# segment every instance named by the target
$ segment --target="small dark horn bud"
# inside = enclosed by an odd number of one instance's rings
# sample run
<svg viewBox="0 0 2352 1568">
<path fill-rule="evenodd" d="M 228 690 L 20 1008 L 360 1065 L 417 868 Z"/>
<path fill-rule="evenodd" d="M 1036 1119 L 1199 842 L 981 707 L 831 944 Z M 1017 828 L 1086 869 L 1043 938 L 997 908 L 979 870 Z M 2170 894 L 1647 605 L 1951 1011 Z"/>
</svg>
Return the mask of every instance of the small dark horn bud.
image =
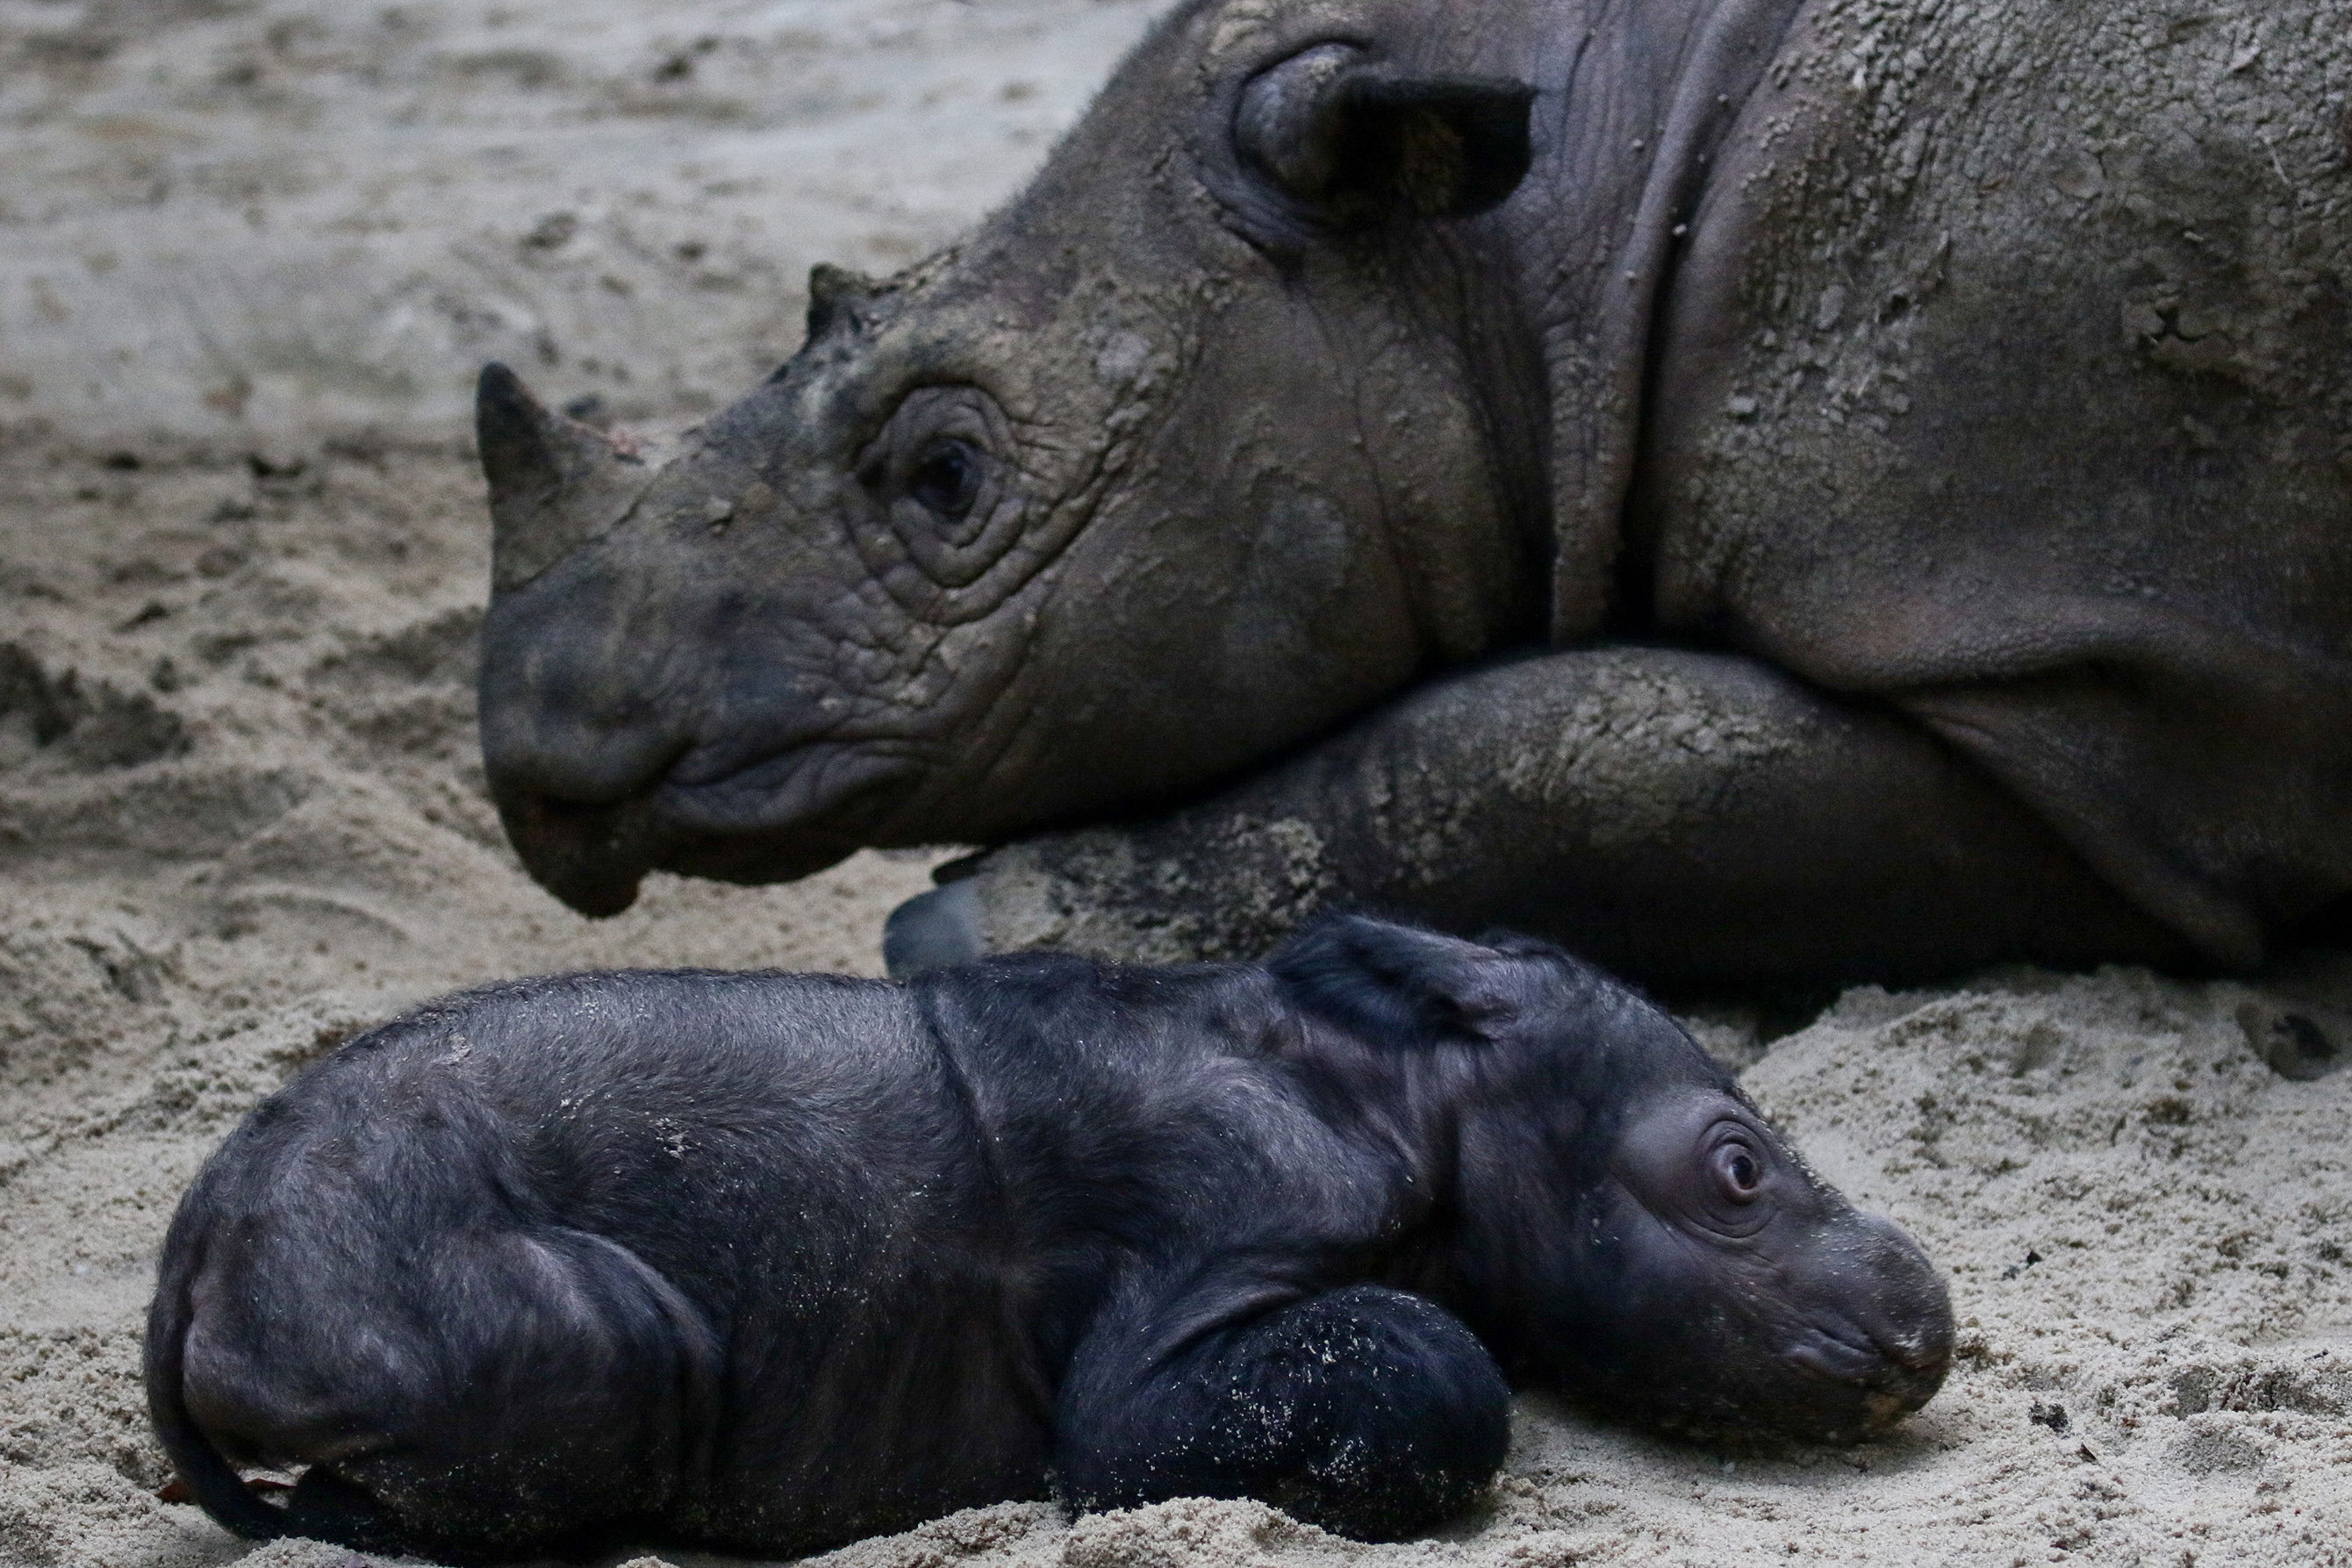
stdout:
<svg viewBox="0 0 2352 1568">
<path fill-rule="evenodd" d="M 863 324 L 856 307 L 870 301 L 882 286 L 859 273 L 822 262 L 812 268 L 807 287 L 806 337 L 812 342 L 835 329 L 845 327 L 854 331 Z"/>
<path fill-rule="evenodd" d="M 493 530 L 492 585 L 499 593 L 520 588 L 571 551 L 603 535 L 624 519 L 650 483 L 654 472 L 637 454 L 635 442 L 612 436 L 547 410 L 506 365 L 492 361 L 482 371 L 478 386 L 477 434 L 479 455 L 489 487 Z"/>
</svg>

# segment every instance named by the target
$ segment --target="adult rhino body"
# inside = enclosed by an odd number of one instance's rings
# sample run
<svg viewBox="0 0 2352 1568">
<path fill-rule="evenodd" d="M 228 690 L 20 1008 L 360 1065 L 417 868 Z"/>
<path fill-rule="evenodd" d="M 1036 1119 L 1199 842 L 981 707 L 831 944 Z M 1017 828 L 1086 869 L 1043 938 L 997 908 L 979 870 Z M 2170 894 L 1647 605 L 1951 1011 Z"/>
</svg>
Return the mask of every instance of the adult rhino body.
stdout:
<svg viewBox="0 0 2352 1568">
<path fill-rule="evenodd" d="M 1036 942 L 1157 957 L 1259 952 L 1318 903 L 1370 902 L 1456 926 L 1511 921 L 1663 984 L 1921 973 L 2008 958 L 2242 965 L 2352 889 L 2352 5 L 2287 0 L 2212 18 L 2153 3 L 1494 0 L 1475 5 L 1219 0 L 1183 6 L 1137 50 L 1027 192 L 959 247 L 882 286 L 819 268 L 803 351 L 657 466 L 546 413 L 500 369 L 485 376 L 480 426 L 499 534 L 483 680 L 485 751 L 509 830 L 534 875 L 583 911 L 623 907 L 649 867 L 755 882 L 800 876 L 866 844 L 1008 844 L 893 923 L 901 967 Z"/>
</svg>

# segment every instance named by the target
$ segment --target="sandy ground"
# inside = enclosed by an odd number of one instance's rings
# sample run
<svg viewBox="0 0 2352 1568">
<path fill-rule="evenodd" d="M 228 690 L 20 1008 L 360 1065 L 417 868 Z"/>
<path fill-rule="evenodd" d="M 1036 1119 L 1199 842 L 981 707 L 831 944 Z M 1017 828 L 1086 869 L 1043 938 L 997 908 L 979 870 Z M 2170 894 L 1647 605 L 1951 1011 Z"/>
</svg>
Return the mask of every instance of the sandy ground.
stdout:
<svg viewBox="0 0 2352 1568">
<path fill-rule="evenodd" d="M 480 789 L 468 680 L 487 567 L 479 489 L 462 444 L 466 390 L 482 358 L 510 358 L 551 394 L 655 425 L 690 422 L 791 351 L 811 261 L 887 270 L 937 245 L 1013 186 L 1150 13 L 1134 0 L 803 0 L 663 5 L 630 0 L 466 6 L 0 0 L 0 1563 L 79 1568 L 356 1568 L 350 1554 L 295 1542 L 247 1552 L 189 1507 L 164 1504 L 136 1375 L 138 1330 L 162 1227 L 195 1164 L 252 1101 L 351 1030 L 422 996 L 490 976 L 583 966 L 688 962 L 873 970 L 882 914 L 926 882 L 922 860 L 866 856 L 790 888 L 736 890 L 657 880 L 626 916 L 592 926 L 537 893 L 506 852 Z M 841 1553 L 842 1568 L 1362 1562 L 2344 1563 L 2352 1545 L 2352 1071 L 2298 1081 L 2273 1070 L 2316 1037 L 2352 1044 L 2352 963 L 2322 952 L 2255 986 L 2008 973 L 1935 994 L 1859 991 L 1766 1051 L 1734 1019 L 1706 1029 L 1832 1181 L 1910 1226 L 1950 1272 L 1964 1333 L 1947 1392 L 1891 1439 L 1853 1449 L 1731 1455 L 1653 1442 L 1532 1400 L 1491 1507 L 1434 1541 L 1370 1550 L 1331 1540 L 1254 1505 L 1185 1503 L 1073 1522 L 1045 1504 L 1003 1504 Z"/>
</svg>

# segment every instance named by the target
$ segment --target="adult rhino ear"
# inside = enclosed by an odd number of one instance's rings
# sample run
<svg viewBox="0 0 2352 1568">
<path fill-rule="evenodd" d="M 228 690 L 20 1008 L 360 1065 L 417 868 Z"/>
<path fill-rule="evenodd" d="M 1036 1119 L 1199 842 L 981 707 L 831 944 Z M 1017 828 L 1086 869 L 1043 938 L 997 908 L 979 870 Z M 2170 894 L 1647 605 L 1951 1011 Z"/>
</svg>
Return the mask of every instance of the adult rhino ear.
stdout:
<svg viewBox="0 0 2352 1568">
<path fill-rule="evenodd" d="M 1359 916 L 1339 915 L 1313 924 L 1269 960 L 1269 967 L 1301 1006 L 1370 1040 L 1424 1043 L 1442 1039 L 1493 1040 L 1505 1033 L 1546 995 L 1558 960 L 1557 951 L 1542 944 L 1516 944 L 1517 950 L 1502 950 L 1423 930 Z"/>
<path fill-rule="evenodd" d="M 1353 45 L 1326 44 L 1304 51 L 1260 73 L 1243 89 L 1233 126 L 1240 162 L 1270 183 L 1292 210 L 1325 229 L 1357 229 L 1401 221 L 1472 215 L 1501 202 L 1517 188 L 1530 166 L 1529 109 L 1536 90 L 1527 83 L 1492 78 L 1402 75 L 1374 65 Z"/>
</svg>

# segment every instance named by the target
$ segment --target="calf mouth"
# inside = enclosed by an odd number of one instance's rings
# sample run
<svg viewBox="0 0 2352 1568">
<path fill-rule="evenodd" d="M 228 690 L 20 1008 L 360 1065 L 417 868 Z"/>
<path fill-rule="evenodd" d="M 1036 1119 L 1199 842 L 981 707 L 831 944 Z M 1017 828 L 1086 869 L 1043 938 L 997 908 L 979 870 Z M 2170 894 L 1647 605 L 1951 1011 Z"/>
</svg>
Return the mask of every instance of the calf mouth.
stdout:
<svg viewBox="0 0 2352 1568">
<path fill-rule="evenodd" d="M 1819 1430 L 1806 1434 L 1843 1442 L 1883 1431 L 1924 1406 L 1940 1388 L 1949 1370 L 1951 1357 L 1949 1332 L 1901 1338 L 1867 1333 L 1857 1325 L 1843 1322 L 1811 1323 L 1783 1354 L 1818 1391 Z"/>
</svg>

